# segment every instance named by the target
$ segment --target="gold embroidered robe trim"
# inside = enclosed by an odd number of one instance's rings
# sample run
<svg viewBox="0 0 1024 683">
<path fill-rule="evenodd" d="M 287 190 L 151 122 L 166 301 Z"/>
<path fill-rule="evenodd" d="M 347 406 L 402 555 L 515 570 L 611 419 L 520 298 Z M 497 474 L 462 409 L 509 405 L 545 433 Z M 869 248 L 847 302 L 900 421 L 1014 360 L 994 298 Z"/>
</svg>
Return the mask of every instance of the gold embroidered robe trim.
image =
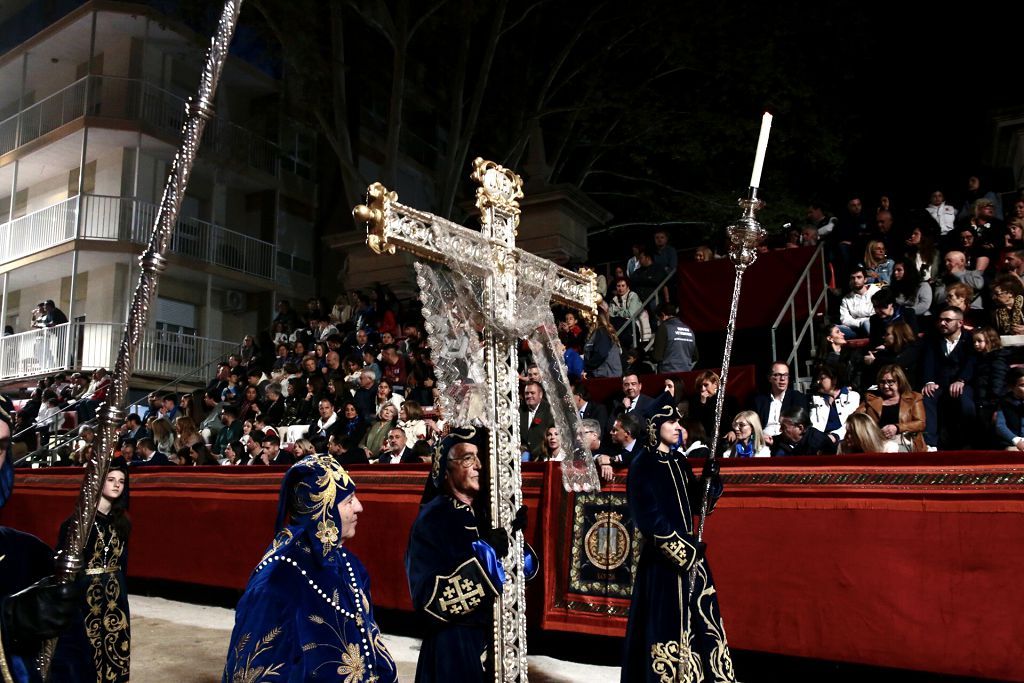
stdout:
<svg viewBox="0 0 1024 683">
<path fill-rule="evenodd" d="M 682 569 L 688 571 L 693 565 L 697 558 L 697 546 L 683 538 L 679 533 L 674 531 L 671 535 L 664 536 L 654 535 L 655 545 L 670 561 Z"/>
<path fill-rule="evenodd" d="M 475 611 L 487 596 L 498 596 L 498 592 L 480 563 L 476 558 L 472 558 L 457 567 L 455 571 L 448 575 L 435 577 L 433 591 L 430 598 L 425 606 L 424 610 L 439 619 L 446 622 L 454 618 L 460 617 Z"/>
</svg>

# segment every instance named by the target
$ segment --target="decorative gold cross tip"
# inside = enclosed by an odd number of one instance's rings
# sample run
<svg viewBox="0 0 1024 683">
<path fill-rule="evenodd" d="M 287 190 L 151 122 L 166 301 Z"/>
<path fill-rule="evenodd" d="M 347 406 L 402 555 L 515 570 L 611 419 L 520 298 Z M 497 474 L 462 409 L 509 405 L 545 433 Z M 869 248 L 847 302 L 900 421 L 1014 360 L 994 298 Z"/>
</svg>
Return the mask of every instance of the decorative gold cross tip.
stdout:
<svg viewBox="0 0 1024 683">
<path fill-rule="evenodd" d="M 366 224 L 367 230 L 367 245 L 376 253 L 395 253 L 395 246 L 388 244 L 384 235 L 385 215 L 388 203 L 397 201 L 397 192 L 389 191 L 378 181 L 368 187 L 366 195 L 368 203 L 357 205 L 352 212 L 354 218 L 357 222 Z"/>
</svg>

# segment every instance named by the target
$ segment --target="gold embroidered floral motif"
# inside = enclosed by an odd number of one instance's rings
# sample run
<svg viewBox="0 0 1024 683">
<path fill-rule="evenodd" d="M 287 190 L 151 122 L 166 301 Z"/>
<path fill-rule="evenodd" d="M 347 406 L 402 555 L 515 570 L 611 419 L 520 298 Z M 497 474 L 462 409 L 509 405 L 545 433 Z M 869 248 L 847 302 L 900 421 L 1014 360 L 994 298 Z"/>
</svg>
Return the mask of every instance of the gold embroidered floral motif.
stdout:
<svg viewBox="0 0 1024 683">
<path fill-rule="evenodd" d="M 243 667 L 235 670 L 232 676 L 232 683 L 254 683 L 273 677 L 279 677 L 283 663 L 277 663 L 268 667 L 260 666 L 255 666 L 255 661 L 258 656 L 270 649 L 272 642 L 281 634 L 281 627 L 276 627 L 261 638 L 260 642 L 249 655 Z M 235 656 L 237 661 L 252 635 L 246 632 L 239 640 L 235 648 Z"/>
<path fill-rule="evenodd" d="M 316 538 L 321 541 L 325 548 L 333 545 L 337 543 L 339 537 L 338 530 L 333 521 L 328 519 L 324 521 L 320 521 L 317 526 Z"/>
<path fill-rule="evenodd" d="M 345 651 L 341 655 L 342 664 L 337 667 L 337 674 L 344 677 L 341 683 L 355 683 L 361 680 L 365 674 L 366 670 L 365 662 L 360 654 L 358 644 L 351 643 L 346 645 Z"/>
<path fill-rule="evenodd" d="M 660 683 L 693 683 L 703 680 L 701 661 L 699 655 L 689 644 L 685 645 L 678 641 L 668 641 L 654 644 L 651 649 L 651 669 L 659 678 Z M 683 637 L 689 639 L 689 634 Z"/>
</svg>

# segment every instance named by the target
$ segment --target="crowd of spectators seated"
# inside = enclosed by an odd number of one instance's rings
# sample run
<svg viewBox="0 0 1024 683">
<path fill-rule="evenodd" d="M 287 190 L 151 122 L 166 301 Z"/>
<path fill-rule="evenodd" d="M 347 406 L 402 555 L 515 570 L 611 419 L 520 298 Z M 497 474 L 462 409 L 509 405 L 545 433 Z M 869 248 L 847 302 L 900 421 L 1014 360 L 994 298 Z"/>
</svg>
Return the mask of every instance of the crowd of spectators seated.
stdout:
<svg viewBox="0 0 1024 683">
<path fill-rule="evenodd" d="M 678 378 L 700 364 L 696 336 L 686 323 L 686 296 L 672 286 L 679 255 L 661 229 L 650 244 L 635 243 L 630 257 L 599 282 L 605 297 L 595 320 L 585 321 L 572 310 L 556 309 L 560 340 L 583 427 L 580 439 L 593 445 L 603 477 L 628 462 L 643 445 L 649 411 L 667 396 L 679 406 L 685 425 L 681 448 L 713 447 L 726 458 L 988 448 L 1024 449 L 1024 363 L 1013 338 L 1024 332 L 1024 199 L 1015 201 L 1005 222 L 998 199 L 973 177 L 960 210 L 948 205 L 941 190 L 915 210 L 900 211 L 885 197 L 871 213 L 860 196 L 852 196 L 835 217 L 819 202 L 809 205 L 806 224 L 780 236 L 776 248 L 823 244 L 831 279 L 829 305 L 807 391 L 796 390 L 794 369 L 779 361 L 762 371 L 767 387 L 744 405 L 725 395 L 723 423 L 715 434 L 714 416 L 721 379 L 713 369 L 700 372 L 690 387 Z M 331 453 L 344 463 L 429 462 L 432 447 L 448 428 L 436 409 L 436 380 L 422 321 L 384 288 L 340 295 L 331 308 L 315 297 L 300 311 L 281 300 L 269 329 L 243 339 L 240 349 L 222 362 L 204 389 L 185 394 L 151 394 L 147 411 L 130 415 L 120 429 L 118 449 L 137 464 L 286 465 L 307 453 Z M 524 344 L 521 360 L 521 451 L 526 461 L 562 460 L 572 451 L 572 440 L 558 433 L 539 375 Z M 90 378 L 59 376 L 19 412 L 19 423 L 34 425 L 36 445 L 45 445 L 56 410 L 71 403 L 82 423 L 92 419 L 110 381 L 101 369 Z M 589 399 L 588 381 L 621 377 L 621 394 L 601 406 Z M 70 459 L 81 462 L 96 434 L 85 429 Z M 697 262 L 724 257 L 708 244 L 692 252 Z M 641 388 L 640 376 L 662 373 L 665 386 Z"/>
</svg>

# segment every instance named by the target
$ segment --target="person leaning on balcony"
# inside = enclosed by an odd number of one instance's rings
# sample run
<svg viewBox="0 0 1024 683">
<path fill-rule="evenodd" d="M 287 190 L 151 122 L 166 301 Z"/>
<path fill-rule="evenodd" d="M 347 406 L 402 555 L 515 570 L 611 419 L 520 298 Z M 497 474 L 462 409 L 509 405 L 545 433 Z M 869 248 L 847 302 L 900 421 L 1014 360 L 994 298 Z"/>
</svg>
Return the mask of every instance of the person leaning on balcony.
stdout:
<svg viewBox="0 0 1024 683">
<path fill-rule="evenodd" d="M 57 308 L 53 300 L 47 300 L 44 302 L 45 310 L 45 315 L 43 319 L 43 325 L 46 327 L 52 327 L 63 324 L 68 322 L 68 318 L 64 312 Z"/>
</svg>

